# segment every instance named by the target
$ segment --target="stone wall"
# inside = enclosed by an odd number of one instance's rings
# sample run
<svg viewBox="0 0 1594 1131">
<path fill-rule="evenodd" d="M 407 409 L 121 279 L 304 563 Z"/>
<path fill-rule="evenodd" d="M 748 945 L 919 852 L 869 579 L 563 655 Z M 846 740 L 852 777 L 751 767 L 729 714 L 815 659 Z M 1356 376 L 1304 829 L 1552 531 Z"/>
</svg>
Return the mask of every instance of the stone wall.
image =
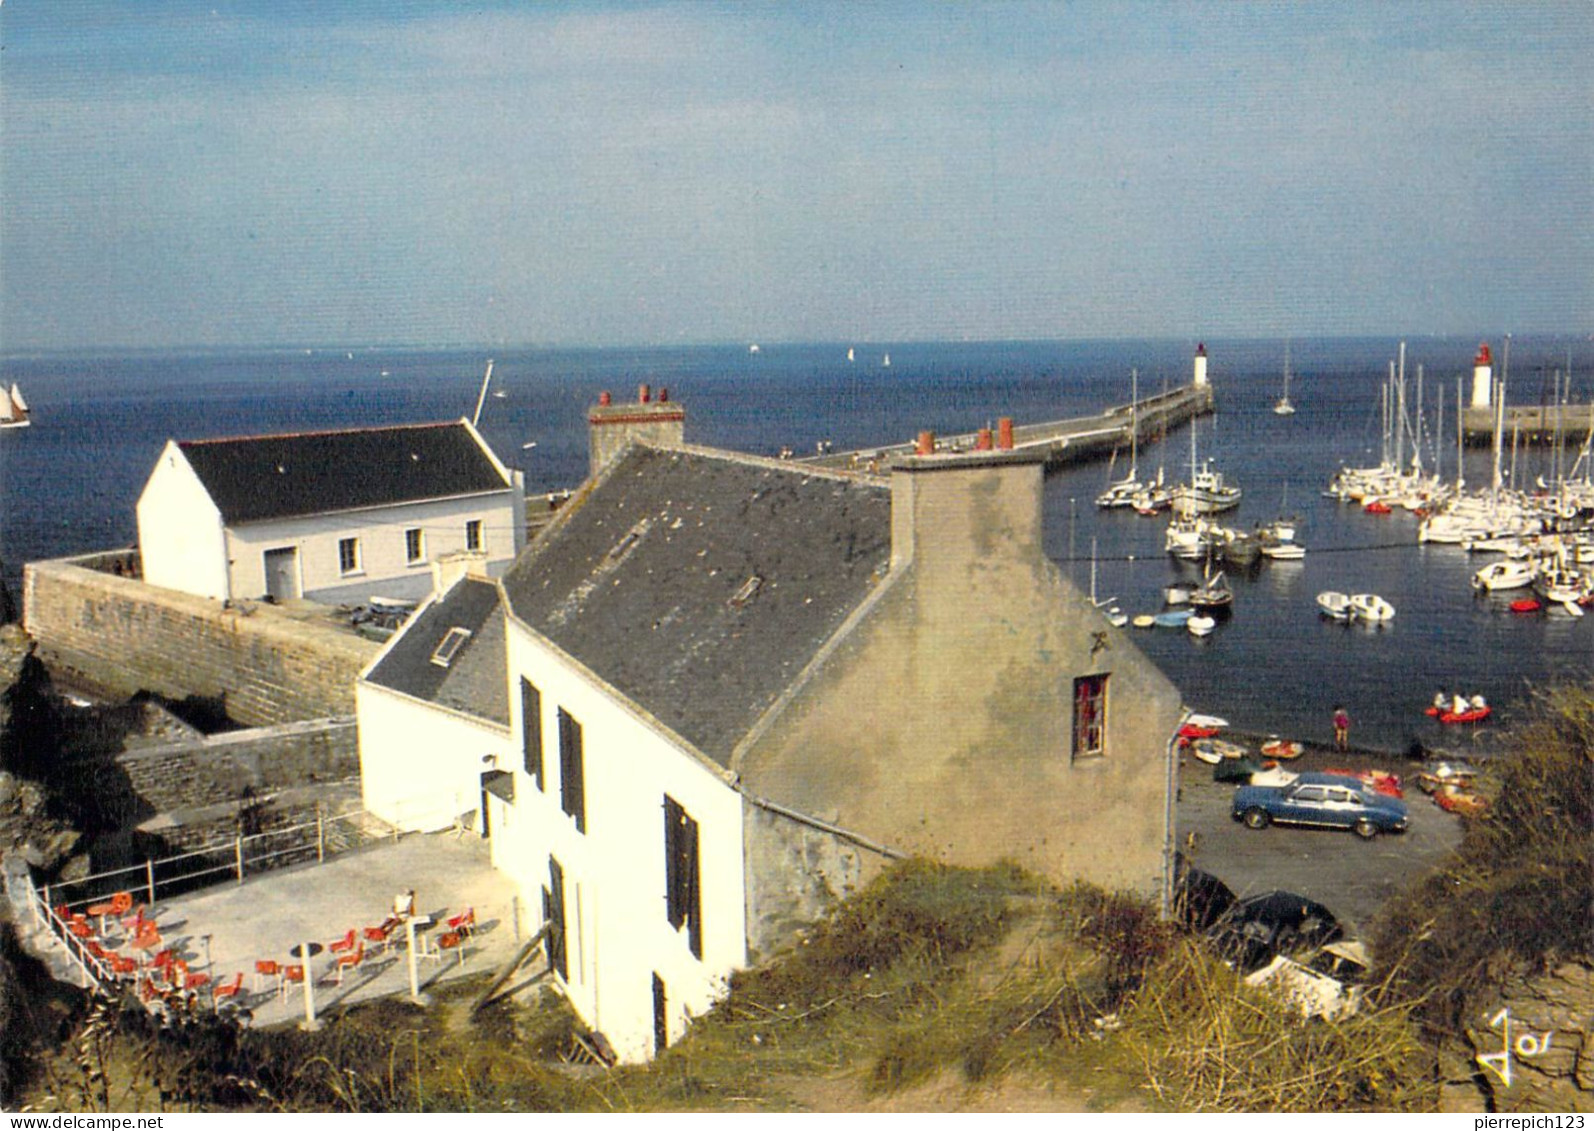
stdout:
<svg viewBox="0 0 1594 1131">
<path fill-rule="evenodd" d="M 271 726 L 298 720 L 353 715 L 356 676 L 379 646 L 332 624 L 301 619 L 268 605 L 234 606 L 144 584 L 133 578 L 86 567 L 94 561 L 63 560 L 28 564 L 24 571 L 24 626 L 37 643 L 39 657 L 57 676 L 119 697 L 147 691 L 175 700 L 196 699 L 218 701 L 231 719 L 249 726 Z"/>
</svg>

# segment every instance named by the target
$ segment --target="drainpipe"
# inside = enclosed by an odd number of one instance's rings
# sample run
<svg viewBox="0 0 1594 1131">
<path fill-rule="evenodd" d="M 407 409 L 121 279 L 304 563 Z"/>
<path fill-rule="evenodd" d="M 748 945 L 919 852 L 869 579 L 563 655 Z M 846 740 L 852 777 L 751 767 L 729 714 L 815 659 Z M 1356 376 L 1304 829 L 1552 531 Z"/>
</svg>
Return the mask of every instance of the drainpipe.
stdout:
<svg viewBox="0 0 1594 1131">
<path fill-rule="evenodd" d="M 1161 917 L 1165 920 L 1171 918 L 1176 870 L 1176 862 L 1177 760 L 1177 747 L 1179 732 L 1188 721 L 1193 712 L 1182 708 L 1178 723 L 1166 746 L 1166 775 L 1167 779 L 1165 809 L 1164 871 L 1160 904 Z"/>
</svg>

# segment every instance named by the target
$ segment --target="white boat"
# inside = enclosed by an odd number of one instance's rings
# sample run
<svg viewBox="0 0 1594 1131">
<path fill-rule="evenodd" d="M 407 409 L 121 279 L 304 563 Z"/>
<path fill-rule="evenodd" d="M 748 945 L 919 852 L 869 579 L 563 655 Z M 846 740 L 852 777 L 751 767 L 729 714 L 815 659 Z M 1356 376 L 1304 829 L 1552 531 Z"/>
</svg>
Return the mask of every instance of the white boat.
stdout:
<svg viewBox="0 0 1594 1131">
<path fill-rule="evenodd" d="M 1290 375 L 1289 356 L 1289 344 L 1286 342 L 1283 383 L 1283 392 L 1281 397 L 1275 405 L 1273 410 L 1276 415 L 1293 415 L 1296 410 L 1289 398 L 1289 379 Z"/>
<path fill-rule="evenodd" d="M 757 354 L 761 352 L 761 347 L 756 343 L 754 343 L 749 345 L 749 354 Z"/>
<path fill-rule="evenodd" d="M 1127 476 L 1122 479 L 1110 482 L 1105 491 L 1095 499 L 1097 506 L 1105 509 L 1134 506 L 1137 498 L 1149 486 L 1138 481 L 1138 372 L 1132 368 L 1131 376 L 1130 431 L 1131 449 L 1130 466 Z"/>
<path fill-rule="evenodd" d="M 1210 635 L 1215 630 L 1216 622 L 1213 617 L 1205 615 L 1193 615 L 1186 622 L 1186 629 L 1192 636 L 1203 637 Z"/>
<path fill-rule="evenodd" d="M 1316 603 L 1321 613 L 1335 620 L 1348 620 L 1350 615 L 1350 599 L 1346 594 L 1336 591 L 1323 591 L 1316 596 Z"/>
<path fill-rule="evenodd" d="M 1273 544 L 1266 544 L 1262 546 L 1261 553 L 1270 559 L 1281 561 L 1296 561 L 1303 560 L 1306 554 L 1306 548 L 1292 542 L 1282 542 Z"/>
<path fill-rule="evenodd" d="M 1171 503 L 1175 514 L 1186 517 L 1226 511 L 1239 505 L 1242 495 L 1241 488 L 1226 482 L 1221 472 L 1213 471 L 1209 460 L 1193 475 L 1190 483 L 1177 485 L 1171 492 Z"/>
<path fill-rule="evenodd" d="M 1494 562 L 1480 569 L 1473 575 L 1472 584 L 1475 589 L 1489 591 L 1521 588 L 1531 585 L 1538 575 L 1538 569 L 1534 564 L 1525 561 L 1506 560 Z"/>
<path fill-rule="evenodd" d="M 1183 584 L 1170 584 L 1163 589 L 1165 603 L 1171 606 L 1185 605 L 1189 603 L 1192 586 Z"/>
<path fill-rule="evenodd" d="M 1350 614 L 1354 619 L 1374 623 L 1386 622 L 1395 616 L 1395 609 L 1387 600 L 1375 594 L 1352 594 L 1348 599 Z"/>
<path fill-rule="evenodd" d="M 891 361 L 889 353 L 885 353 L 883 357 L 882 367 L 890 367 Z"/>
<path fill-rule="evenodd" d="M 0 388 L 0 429 L 9 429 L 27 427 L 31 424 L 30 411 L 18 385 L 14 382 L 8 390 Z"/>
<path fill-rule="evenodd" d="M 847 354 L 847 358 L 848 362 L 853 362 L 855 359 L 855 355 L 854 348 L 849 347 Z"/>
<path fill-rule="evenodd" d="M 1229 721 L 1225 718 L 1203 713 L 1192 713 L 1185 720 L 1185 726 L 1207 729 L 1224 729 L 1229 727 Z"/>
</svg>

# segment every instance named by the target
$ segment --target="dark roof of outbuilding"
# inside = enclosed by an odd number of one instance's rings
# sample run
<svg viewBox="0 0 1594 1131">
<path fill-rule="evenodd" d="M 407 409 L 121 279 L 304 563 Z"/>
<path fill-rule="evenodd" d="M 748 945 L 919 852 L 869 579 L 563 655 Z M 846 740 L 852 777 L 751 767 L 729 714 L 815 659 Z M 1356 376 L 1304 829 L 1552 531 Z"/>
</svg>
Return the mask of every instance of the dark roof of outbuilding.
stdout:
<svg viewBox="0 0 1594 1131">
<path fill-rule="evenodd" d="M 656 449 L 640 446 L 631 448 L 507 573 L 502 582 L 512 613 L 721 765 L 728 765 L 734 748 L 885 574 L 890 556 L 890 494 L 877 483 L 701 449 Z"/>
<path fill-rule="evenodd" d="M 468 577 L 449 590 L 442 599 L 423 607 L 366 677 L 372 683 L 505 726 L 509 724 L 504 622 L 496 584 Z M 462 628 L 471 634 L 453 655 L 447 667 L 433 662 L 432 657 L 451 629 Z"/>
<path fill-rule="evenodd" d="M 227 523 L 233 524 L 503 490 L 510 483 L 464 421 L 417 425 L 179 442 L 179 446 Z"/>
</svg>

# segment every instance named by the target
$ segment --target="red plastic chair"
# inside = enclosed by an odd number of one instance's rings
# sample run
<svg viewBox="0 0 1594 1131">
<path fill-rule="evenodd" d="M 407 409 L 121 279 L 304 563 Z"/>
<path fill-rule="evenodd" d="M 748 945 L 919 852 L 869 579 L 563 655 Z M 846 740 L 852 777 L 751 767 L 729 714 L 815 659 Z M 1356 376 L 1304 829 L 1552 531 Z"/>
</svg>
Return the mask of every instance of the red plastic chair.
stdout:
<svg viewBox="0 0 1594 1131">
<path fill-rule="evenodd" d="M 440 952 L 452 950 L 456 951 L 459 957 L 459 963 L 460 967 L 465 967 L 465 949 L 464 944 L 466 937 L 466 932 L 458 930 L 449 930 L 440 934 L 437 940 L 437 946 Z"/>
<path fill-rule="evenodd" d="M 341 985 L 344 973 L 349 970 L 357 968 L 363 960 L 365 952 L 363 939 L 353 953 L 341 955 L 336 958 L 333 971 L 335 984 Z"/>
<path fill-rule="evenodd" d="M 363 931 L 363 941 L 371 946 L 373 952 L 386 949 L 390 942 L 391 923 L 385 923 L 381 925 L 365 927 Z"/>
<path fill-rule="evenodd" d="M 281 985 L 283 997 L 292 988 L 303 989 L 305 977 L 305 967 L 300 964 L 281 966 L 282 980 Z"/>
<path fill-rule="evenodd" d="M 102 933 L 105 929 L 105 919 L 114 916 L 120 916 L 132 909 L 133 903 L 132 897 L 130 892 L 123 891 L 115 893 L 109 901 L 93 905 L 87 908 L 87 914 L 100 919 L 100 929 Z"/>
<path fill-rule="evenodd" d="M 240 993 L 244 975 L 243 971 L 239 971 L 232 978 L 216 984 L 213 989 L 213 1001 L 219 1005 L 222 1001 L 235 999 Z"/>
<path fill-rule="evenodd" d="M 253 985 L 256 993 L 261 992 L 263 980 L 272 979 L 273 987 L 280 997 L 284 991 L 282 966 L 276 960 L 260 959 L 255 961 Z"/>
<path fill-rule="evenodd" d="M 474 933 L 476 925 L 476 916 L 473 906 L 461 914 L 450 918 L 446 922 L 449 929 L 464 937 Z"/>
<path fill-rule="evenodd" d="M 353 950 L 357 940 L 357 933 L 354 928 L 350 928 L 346 935 L 340 939 L 329 943 L 329 951 L 335 954 Z"/>
<path fill-rule="evenodd" d="M 135 959 L 112 954 L 108 960 L 113 975 L 120 979 L 124 979 L 130 976 L 136 976 L 138 969 L 138 964 Z"/>
</svg>

